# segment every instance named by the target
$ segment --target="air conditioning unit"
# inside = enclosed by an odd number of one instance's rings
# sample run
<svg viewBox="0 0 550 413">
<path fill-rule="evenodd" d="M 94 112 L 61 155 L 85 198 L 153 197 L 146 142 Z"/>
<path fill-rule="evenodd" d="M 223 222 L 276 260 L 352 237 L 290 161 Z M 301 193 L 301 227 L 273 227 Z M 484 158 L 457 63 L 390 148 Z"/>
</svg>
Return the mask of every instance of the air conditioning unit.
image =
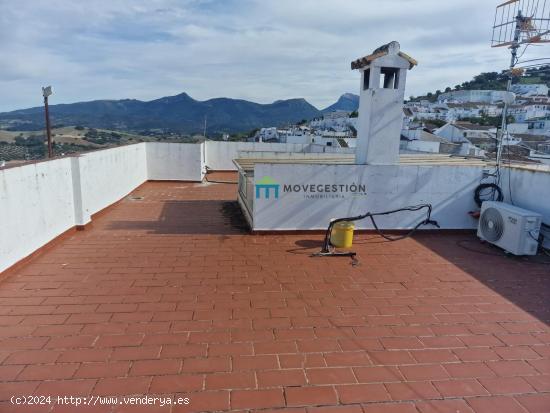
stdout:
<svg viewBox="0 0 550 413">
<path fill-rule="evenodd" d="M 486 201 L 482 204 L 477 234 L 478 237 L 497 246 L 514 255 L 533 255 L 537 254 L 538 246 L 538 240 L 542 217 L 540 214 L 505 203 L 492 201 Z"/>
</svg>

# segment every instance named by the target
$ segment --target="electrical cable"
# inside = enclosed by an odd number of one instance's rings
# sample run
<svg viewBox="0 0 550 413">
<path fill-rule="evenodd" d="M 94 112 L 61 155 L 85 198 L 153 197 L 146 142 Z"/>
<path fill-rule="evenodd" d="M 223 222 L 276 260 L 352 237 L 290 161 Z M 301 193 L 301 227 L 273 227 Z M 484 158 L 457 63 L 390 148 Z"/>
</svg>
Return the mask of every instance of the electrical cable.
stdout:
<svg viewBox="0 0 550 413">
<path fill-rule="evenodd" d="M 204 176 L 205 181 L 209 183 L 228 184 L 238 184 L 238 181 L 234 181 L 216 180 L 210 180 L 208 179 L 208 175 L 211 171 L 212 172 L 214 171 L 207 166 L 205 166 L 206 172 Z"/>
<path fill-rule="evenodd" d="M 411 207 L 401 209 L 392 211 L 385 213 L 372 214 L 367 217 L 371 220 L 376 232 L 383 238 L 391 242 L 401 240 L 411 236 L 417 231 L 420 226 L 429 225 L 433 225 L 439 228 L 439 224 L 435 221 L 431 220 L 431 216 L 432 208 L 431 204 L 426 204 L 422 205 L 419 205 L 411 208 Z M 380 230 L 375 221 L 374 216 L 387 215 L 397 212 L 404 211 L 416 211 L 421 209 L 426 206 L 428 207 L 427 217 L 425 221 L 420 222 L 407 233 L 403 235 L 392 237 L 386 235 Z"/>
<path fill-rule="evenodd" d="M 482 203 L 489 199 L 481 199 L 482 191 L 491 188 L 490 196 L 490 200 L 501 202 L 503 201 L 503 194 L 501 189 L 499 185 L 495 183 L 482 183 L 475 188 L 474 193 L 474 200 L 478 206 L 481 207 Z M 495 192 L 497 195 L 496 199 L 495 198 Z"/>
<path fill-rule="evenodd" d="M 215 180 L 209 180 L 206 174 L 205 177 L 205 181 L 209 183 L 226 184 L 238 184 L 238 182 L 234 181 Z"/>
<path fill-rule="evenodd" d="M 348 256 L 352 258 L 354 266 L 357 262 L 355 259 L 356 253 L 354 252 L 335 252 L 330 241 L 330 238 L 334 225 L 340 222 L 346 222 L 357 221 L 368 218 L 370 219 L 376 232 L 383 238 L 391 242 L 401 240 L 411 236 L 422 226 L 429 225 L 433 225 L 440 229 L 440 227 L 437 221 L 431 219 L 432 208 L 432 204 L 420 204 L 418 205 L 410 206 L 388 211 L 374 213 L 370 212 L 357 216 L 332 219 L 326 231 L 322 249 L 318 252 L 311 255 L 314 257 L 325 256 Z M 405 211 L 415 212 L 423 209 L 427 209 L 426 218 L 411 229 L 406 234 L 395 237 L 391 237 L 383 233 L 381 229 L 378 226 L 374 218 L 376 216 L 383 216 Z"/>
<path fill-rule="evenodd" d="M 527 43 L 520 55 L 517 57 L 516 58 L 514 65 L 515 66 L 516 66 L 521 58 L 522 58 L 526 51 L 529 46 L 531 46 L 531 44 Z"/>
</svg>

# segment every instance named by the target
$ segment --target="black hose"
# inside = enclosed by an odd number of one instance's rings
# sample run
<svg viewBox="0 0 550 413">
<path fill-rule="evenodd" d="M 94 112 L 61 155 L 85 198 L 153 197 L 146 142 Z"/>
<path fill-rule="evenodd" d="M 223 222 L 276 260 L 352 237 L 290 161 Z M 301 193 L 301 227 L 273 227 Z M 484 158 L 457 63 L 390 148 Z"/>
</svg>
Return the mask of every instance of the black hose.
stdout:
<svg viewBox="0 0 550 413">
<path fill-rule="evenodd" d="M 215 171 L 212 170 L 212 169 L 207 166 L 205 166 L 206 173 L 205 173 L 204 177 L 205 181 L 209 183 L 228 184 L 238 184 L 238 181 L 234 181 L 216 180 L 209 180 L 208 178 L 208 174 Z"/>
<path fill-rule="evenodd" d="M 419 227 L 427 225 L 433 225 L 439 228 L 440 227 L 437 221 L 431 219 L 432 208 L 432 204 L 420 204 L 418 205 L 405 207 L 389 211 L 373 213 L 369 212 L 359 216 L 334 219 L 330 223 L 325 234 L 323 246 L 321 253 L 326 255 L 330 250 L 330 237 L 333 227 L 336 223 L 362 220 L 368 217 L 371 221 L 375 230 L 380 236 L 389 241 L 397 241 L 412 236 L 413 234 Z M 390 237 L 383 233 L 378 227 L 374 218 L 376 216 L 388 215 L 404 211 L 417 211 L 423 209 L 427 209 L 426 219 L 420 222 L 408 232 L 403 235 L 395 237 Z"/>
<path fill-rule="evenodd" d="M 474 199 L 479 208 L 483 202 L 490 199 L 481 199 L 481 192 L 491 188 L 490 200 L 495 201 L 502 202 L 504 198 L 503 199 L 503 194 L 501 188 L 497 184 L 493 183 L 485 183 L 478 185 L 474 191 Z M 497 196 L 495 200 L 495 192 Z"/>
</svg>

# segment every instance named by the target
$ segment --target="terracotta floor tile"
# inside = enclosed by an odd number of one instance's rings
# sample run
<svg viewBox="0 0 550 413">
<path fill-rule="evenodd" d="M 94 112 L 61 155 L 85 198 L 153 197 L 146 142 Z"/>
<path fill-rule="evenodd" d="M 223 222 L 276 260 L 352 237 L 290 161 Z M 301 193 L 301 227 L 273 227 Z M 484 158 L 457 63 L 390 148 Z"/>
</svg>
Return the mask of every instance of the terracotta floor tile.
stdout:
<svg viewBox="0 0 550 413">
<path fill-rule="evenodd" d="M 498 396 L 494 396 L 490 397 L 481 397 L 468 399 L 468 404 L 474 409 L 476 413 L 491 413 L 495 412 L 504 413 L 527 413 L 527 410 L 523 407 L 512 397 Z"/>
<path fill-rule="evenodd" d="M 515 399 L 530 413 L 547 413 L 550 405 L 550 393 L 540 393 L 542 394 L 528 395 L 516 396 Z"/>
<path fill-rule="evenodd" d="M 326 413 L 479 413 L 492 410 L 536 413 L 548 411 L 550 339 L 550 281 L 542 269 L 505 257 L 478 254 L 459 247 L 459 242 L 478 243 L 473 234 L 421 233 L 412 238 L 390 244 L 374 234 L 356 234 L 354 242 L 360 265 L 353 267 L 347 259 L 309 257 L 320 248 L 322 234 L 248 234 L 236 210 L 236 185 L 177 182 L 148 182 L 132 192 L 143 200 L 124 199 L 93 220 L 93 225 L 70 236 L 0 280 L 0 402 L 13 394 L 68 393 L 107 395 L 177 394 L 190 397 L 191 405 L 157 410 L 172 413 L 195 411 Z M 213 173 L 212 178 L 236 180 L 235 173 Z M 59 405 L 54 411 L 69 412 Z"/>
</svg>

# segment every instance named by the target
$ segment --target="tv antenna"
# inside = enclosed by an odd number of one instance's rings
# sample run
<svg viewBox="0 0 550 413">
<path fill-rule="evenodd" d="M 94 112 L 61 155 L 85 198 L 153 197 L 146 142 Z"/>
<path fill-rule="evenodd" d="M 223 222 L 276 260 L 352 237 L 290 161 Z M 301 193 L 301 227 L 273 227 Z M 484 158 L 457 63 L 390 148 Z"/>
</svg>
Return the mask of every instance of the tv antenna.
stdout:
<svg viewBox="0 0 550 413">
<path fill-rule="evenodd" d="M 521 75 L 523 71 L 516 68 L 517 63 L 529 45 L 540 43 L 550 43 L 550 4 L 547 4 L 547 0 L 509 0 L 496 7 L 491 43 L 491 47 L 508 47 L 511 52 L 511 60 L 508 72 L 507 92 L 510 92 L 514 75 Z M 506 98 L 504 103 L 500 135 L 498 139 L 497 158 L 497 172 L 501 162 L 503 142 L 507 133 L 507 114 L 511 99 Z M 524 45 L 523 51 L 518 59 L 518 49 Z"/>
</svg>

